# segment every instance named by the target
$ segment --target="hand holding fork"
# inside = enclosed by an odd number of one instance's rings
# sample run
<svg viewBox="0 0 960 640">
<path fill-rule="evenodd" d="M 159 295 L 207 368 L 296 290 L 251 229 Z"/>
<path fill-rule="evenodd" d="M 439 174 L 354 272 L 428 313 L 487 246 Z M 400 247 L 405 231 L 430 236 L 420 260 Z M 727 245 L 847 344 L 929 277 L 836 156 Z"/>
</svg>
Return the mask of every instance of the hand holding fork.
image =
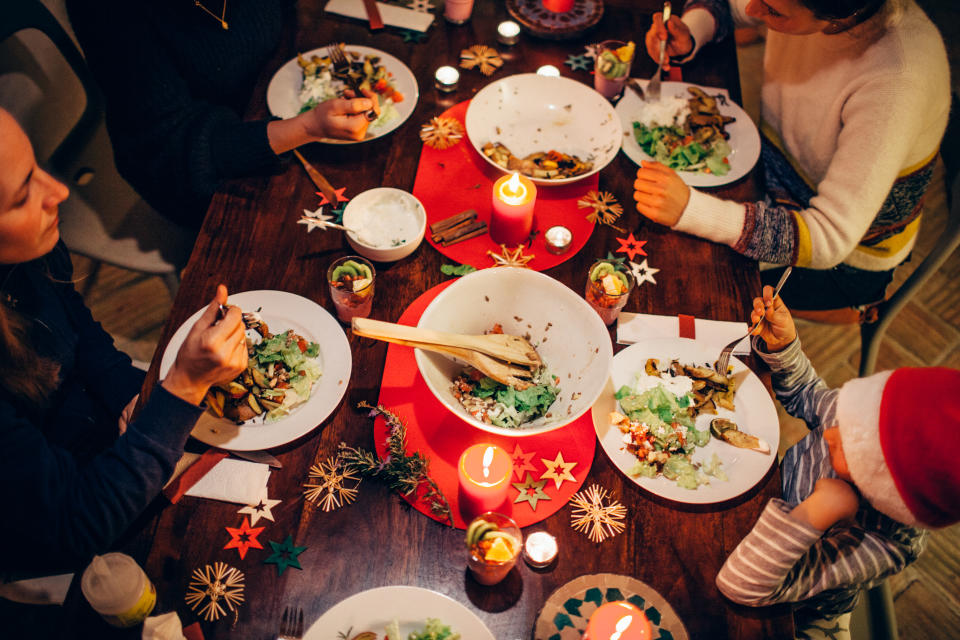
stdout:
<svg viewBox="0 0 960 640">
<path fill-rule="evenodd" d="M 784 271 L 771 295 L 771 310 L 780 321 L 772 325 L 768 331 L 763 335 L 770 351 L 779 351 L 790 343 L 796 336 L 796 331 L 789 313 L 782 301 L 777 304 L 777 297 L 787 279 L 792 271 L 792 266 L 788 266 Z M 745 338 L 753 335 L 766 317 L 766 306 L 763 300 L 755 299 L 751 318 L 753 325 L 746 335 L 738 338 L 723 348 L 714 368 L 720 375 L 727 375 L 727 371 L 731 354 L 735 347 Z M 782 318 L 785 312 L 786 319 Z"/>
</svg>

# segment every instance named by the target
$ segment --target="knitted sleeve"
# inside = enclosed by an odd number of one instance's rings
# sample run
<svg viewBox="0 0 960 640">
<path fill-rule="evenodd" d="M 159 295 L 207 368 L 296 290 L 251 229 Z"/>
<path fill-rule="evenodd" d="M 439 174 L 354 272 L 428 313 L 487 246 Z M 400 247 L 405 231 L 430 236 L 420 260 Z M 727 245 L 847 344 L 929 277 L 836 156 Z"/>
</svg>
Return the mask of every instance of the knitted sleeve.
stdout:
<svg viewBox="0 0 960 640">
<path fill-rule="evenodd" d="M 831 426 L 835 421 L 838 390 L 828 388 L 825 382 L 818 375 L 802 349 L 798 338 L 780 352 L 772 353 L 766 351 L 762 338 L 756 337 L 753 340 L 754 351 L 771 367 L 773 389 L 777 398 L 789 414 L 806 421 L 808 428 L 814 429 L 822 425 Z"/>
<path fill-rule="evenodd" d="M 916 558 L 909 546 L 859 527 L 835 526 L 824 532 L 789 516 L 792 506 L 780 499 L 771 499 L 754 527 L 729 556 L 716 578 L 717 587 L 729 599 L 740 604 L 759 606 L 783 602 L 799 602 L 830 590 L 869 585 L 902 569 Z"/>
</svg>

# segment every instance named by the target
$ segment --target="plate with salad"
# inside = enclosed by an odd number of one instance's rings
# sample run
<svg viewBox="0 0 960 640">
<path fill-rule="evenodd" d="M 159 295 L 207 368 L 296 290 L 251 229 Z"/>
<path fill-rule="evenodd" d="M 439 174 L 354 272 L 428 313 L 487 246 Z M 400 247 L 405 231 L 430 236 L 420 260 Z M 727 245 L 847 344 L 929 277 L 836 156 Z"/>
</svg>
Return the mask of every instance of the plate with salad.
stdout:
<svg viewBox="0 0 960 640">
<path fill-rule="evenodd" d="M 627 90 L 615 109 L 620 119 L 623 133 L 622 149 L 629 158 L 639 165 L 646 161 L 655 160 L 673 168 L 690 187 L 711 187 L 731 183 L 745 176 L 758 161 L 761 147 L 757 127 L 747 113 L 730 98 L 727 90 L 671 81 L 661 83 L 661 101 L 644 100 L 633 90 Z M 630 80 L 642 86 L 644 81 Z"/>
<path fill-rule="evenodd" d="M 331 144 L 352 144 L 381 137 L 398 128 L 414 111 L 419 95 L 417 82 L 411 70 L 402 62 L 390 54 L 371 47 L 348 44 L 341 46 L 350 65 L 348 72 L 362 88 L 368 88 L 377 96 L 380 103 L 380 116 L 369 125 L 365 140 L 355 141 L 324 138 L 323 142 Z M 280 118 L 291 118 L 325 100 L 342 96 L 344 90 L 350 88 L 345 76 L 332 66 L 326 47 L 300 53 L 287 62 L 276 72 L 268 85 L 266 99 L 270 114 Z"/>
<path fill-rule="evenodd" d="M 593 421 L 601 446 L 615 466 L 643 489 L 662 497 L 682 503 L 711 504 L 733 499 L 754 487 L 775 463 L 779 441 L 779 422 L 771 396 L 757 376 L 739 359 L 731 357 L 728 376 L 720 376 L 711 370 L 719 353 L 715 346 L 681 337 L 637 342 L 614 356 L 609 384 L 593 408 Z"/>
<path fill-rule="evenodd" d="M 225 449 L 241 451 L 266 449 L 288 443 L 311 431 L 331 414 L 343 396 L 350 379 L 352 360 L 349 344 L 341 326 L 327 311 L 312 301 L 286 291 L 257 290 L 232 294 L 227 305 L 237 305 L 244 313 L 248 351 L 248 369 L 236 378 L 211 387 L 206 399 L 207 410 L 198 421 L 191 434 L 200 441 Z M 203 308 L 191 316 L 175 333 L 166 347 L 161 363 L 160 378 L 169 370 L 190 329 L 202 313 Z"/>
<path fill-rule="evenodd" d="M 449 597 L 434 591 L 412 586 L 387 586 L 363 591 L 347 598 L 336 604 L 311 625 L 304 636 L 304 640 L 353 640 L 358 637 L 380 640 L 494 640 L 494 636 L 482 621 L 465 606 Z"/>
</svg>

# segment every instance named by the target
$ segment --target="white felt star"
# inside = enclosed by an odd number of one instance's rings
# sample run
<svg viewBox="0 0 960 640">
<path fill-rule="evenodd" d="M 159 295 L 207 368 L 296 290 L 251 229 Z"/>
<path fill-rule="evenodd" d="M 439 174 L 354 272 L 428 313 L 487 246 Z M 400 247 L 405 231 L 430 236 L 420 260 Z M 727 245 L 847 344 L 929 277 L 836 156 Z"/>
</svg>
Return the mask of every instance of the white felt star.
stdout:
<svg viewBox="0 0 960 640">
<path fill-rule="evenodd" d="M 246 506 L 237 511 L 239 514 L 250 514 L 250 526 L 255 525 L 258 520 L 262 517 L 271 521 L 275 521 L 272 512 L 272 508 L 281 503 L 281 500 L 268 499 L 267 488 L 265 486 L 258 499 L 257 503 Z"/>
<path fill-rule="evenodd" d="M 638 287 L 645 281 L 655 284 L 657 283 L 652 274 L 659 272 L 659 269 L 652 268 L 648 264 L 648 260 L 644 259 L 640 264 L 630 261 L 629 264 L 636 281 Z"/>
<path fill-rule="evenodd" d="M 333 225 L 334 216 L 322 214 L 323 206 L 314 211 L 303 209 L 304 213 L 298 221 L 298 224 L 303 224 L 307 226 L 308 233 L 317 228 L 324 230 Z"/>
</svg>

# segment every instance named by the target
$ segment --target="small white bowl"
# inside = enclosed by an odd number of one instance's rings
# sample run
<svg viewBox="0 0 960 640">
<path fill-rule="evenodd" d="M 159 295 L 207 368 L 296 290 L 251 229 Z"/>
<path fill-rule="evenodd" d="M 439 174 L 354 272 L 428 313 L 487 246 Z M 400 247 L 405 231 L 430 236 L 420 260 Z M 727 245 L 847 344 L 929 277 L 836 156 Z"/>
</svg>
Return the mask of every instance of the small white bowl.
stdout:
<svg viewBox="0 0 960 640">
<path fill-rule="evenodd" d="M 343 214 L 343 226 L 359 230 L 360 235 L 353 232 L 346 232 L 347 241 L 357 253 L 375 262 L 391 262 L 399 260 L 411 254 L 420 244 L 424 238 L 426 225 L 426 214 L 424 206 L 415 196 L 403 190 L 389 187 L 380 187 L 365 191 L 354 197 L 348 202 Z M 397 244 L 383 243 L 375 247 L 361 228 L 372 223 L 377 224 L 379 229 L 374 230 L 374 234 L 382 232 L 384 224 L 389 222 L 382 217 L 388 208 L 390 200 L 405 203 L 412 208 L 417 225 L 405 231 Z M 380 209 L 380 216 L 375 220 L 370 220 L 371 212 Z"/>
</svg>

